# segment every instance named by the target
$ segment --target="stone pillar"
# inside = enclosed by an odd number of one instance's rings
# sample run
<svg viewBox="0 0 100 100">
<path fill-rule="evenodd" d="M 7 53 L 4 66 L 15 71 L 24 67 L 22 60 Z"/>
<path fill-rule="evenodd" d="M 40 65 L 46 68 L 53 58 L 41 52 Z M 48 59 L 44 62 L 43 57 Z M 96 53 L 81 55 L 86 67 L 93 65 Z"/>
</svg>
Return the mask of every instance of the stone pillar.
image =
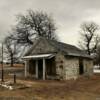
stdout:
<svg viewBox="0 0 100 100">
<path fill-rule="evenodd" d="M 36 70 L 35 71 L 37 80 L 38 78 L 38 60 L 36 60 L 36 64 L 35 68 Z"/>
<path fill-rule="evenodd" d="M 43 80 L 45 80 L 45 70 L 46 68 L 45 63 L 45 59 L 43 57 Z"/>
</svg>

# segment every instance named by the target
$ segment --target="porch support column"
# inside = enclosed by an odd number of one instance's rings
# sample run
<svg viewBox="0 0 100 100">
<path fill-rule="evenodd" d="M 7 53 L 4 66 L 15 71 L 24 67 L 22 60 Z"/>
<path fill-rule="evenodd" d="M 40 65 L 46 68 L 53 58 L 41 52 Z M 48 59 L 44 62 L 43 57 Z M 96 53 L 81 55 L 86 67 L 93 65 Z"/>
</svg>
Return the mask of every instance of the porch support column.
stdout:
<svg viewBox="0 0 100 100">
<path fill-rule="evenodd" d="M 45 59 L 43 57 L 43 80 L 45 80 L 45 70 L 46 68 L 45 63 Z"/>
<path fill-rule="evenodd" d="M 27 77 L 27 61 L 25 59 L 25 77 Z"/>
<path fill-rule="evenodd" d="M 38 78 L 38 60 L 36 60 L 36 69 L 35 67 L 36 71 L 35 69 L 36 75 L 37 80 Z"/>
</svg>

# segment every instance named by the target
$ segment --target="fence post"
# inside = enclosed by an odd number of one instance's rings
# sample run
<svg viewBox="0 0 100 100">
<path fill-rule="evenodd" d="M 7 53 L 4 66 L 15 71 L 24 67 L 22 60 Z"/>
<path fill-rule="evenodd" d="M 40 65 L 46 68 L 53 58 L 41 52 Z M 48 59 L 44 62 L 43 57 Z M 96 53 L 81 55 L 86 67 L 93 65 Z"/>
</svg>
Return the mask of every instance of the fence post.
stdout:
<svg viewBox="0 0 100 100">
<path fill-rule="evenodd" d="M 14 85 L 16 82 L 16 74 L 14 72 Z"/>
</svg>

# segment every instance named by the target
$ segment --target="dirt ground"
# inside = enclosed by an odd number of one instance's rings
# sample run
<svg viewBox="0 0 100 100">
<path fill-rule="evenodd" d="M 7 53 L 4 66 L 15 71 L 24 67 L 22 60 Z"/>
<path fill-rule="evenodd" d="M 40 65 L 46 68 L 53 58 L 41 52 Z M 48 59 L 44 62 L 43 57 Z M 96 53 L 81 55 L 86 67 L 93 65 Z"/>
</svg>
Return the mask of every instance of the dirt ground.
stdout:
<svg viewBox="0 0 100 100">
<path fill-rule="evenodd" d="M 89 78 L 83 77 L 78 78 L 80 79 L 74 80 L 65 81 L 49 80 L 44 81 L 42 80 L 23 80 L 25 79 L 21 80 L 17 80 L 17 83 L 23 83 L 30 86 L 30 88 L 19 89 L 15 90 L 10 90 L 2 89 L 1 87 L 0 92 L 0 100 L 100 100 L 100 75 L 93 75 L 93 76 Z M 4 99 L 1 98 L 6 98 Z"/>
</svg>

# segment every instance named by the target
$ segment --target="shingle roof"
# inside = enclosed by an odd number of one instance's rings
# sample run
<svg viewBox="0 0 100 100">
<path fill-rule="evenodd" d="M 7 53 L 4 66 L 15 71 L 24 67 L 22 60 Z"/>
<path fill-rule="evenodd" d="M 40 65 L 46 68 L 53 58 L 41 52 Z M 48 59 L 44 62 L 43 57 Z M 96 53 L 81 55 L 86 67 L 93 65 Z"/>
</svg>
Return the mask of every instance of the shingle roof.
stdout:
<svg viewBox="0 0 100 100">
<path fill-rule="evenodd" d="M 35 46 L 39 46 L 36 44 L 40 41 L 44 40 L 54 47 L 56 52 L 58 51 L 59 53 L 59 51 L 63 53 L 65 55 L 73 56 L 82 57 L 91 58 L 88 54 L 77 47 L 76 46 L 64 43 L 53 40 L 42 38 L 44 37 L 40 37 L 33 47 L 25 54 L 27 55 L 31 55 L 31 53 Z M 48 53 L 49 53 L 49 52 L 48 51 Z"/>
<path fill-rule="evenodd" d="M 55 46 L 58 50 L 62 51 L 65 55 L 76 56 L 86 57 L 91 58 L 90 55 L 89 55 L 85 52 L 77 47 L 76 46 L 64 43 L 53 40 L 49 40 L 47 41 L 51 43 L 51 45 Z"/>
</svg>

